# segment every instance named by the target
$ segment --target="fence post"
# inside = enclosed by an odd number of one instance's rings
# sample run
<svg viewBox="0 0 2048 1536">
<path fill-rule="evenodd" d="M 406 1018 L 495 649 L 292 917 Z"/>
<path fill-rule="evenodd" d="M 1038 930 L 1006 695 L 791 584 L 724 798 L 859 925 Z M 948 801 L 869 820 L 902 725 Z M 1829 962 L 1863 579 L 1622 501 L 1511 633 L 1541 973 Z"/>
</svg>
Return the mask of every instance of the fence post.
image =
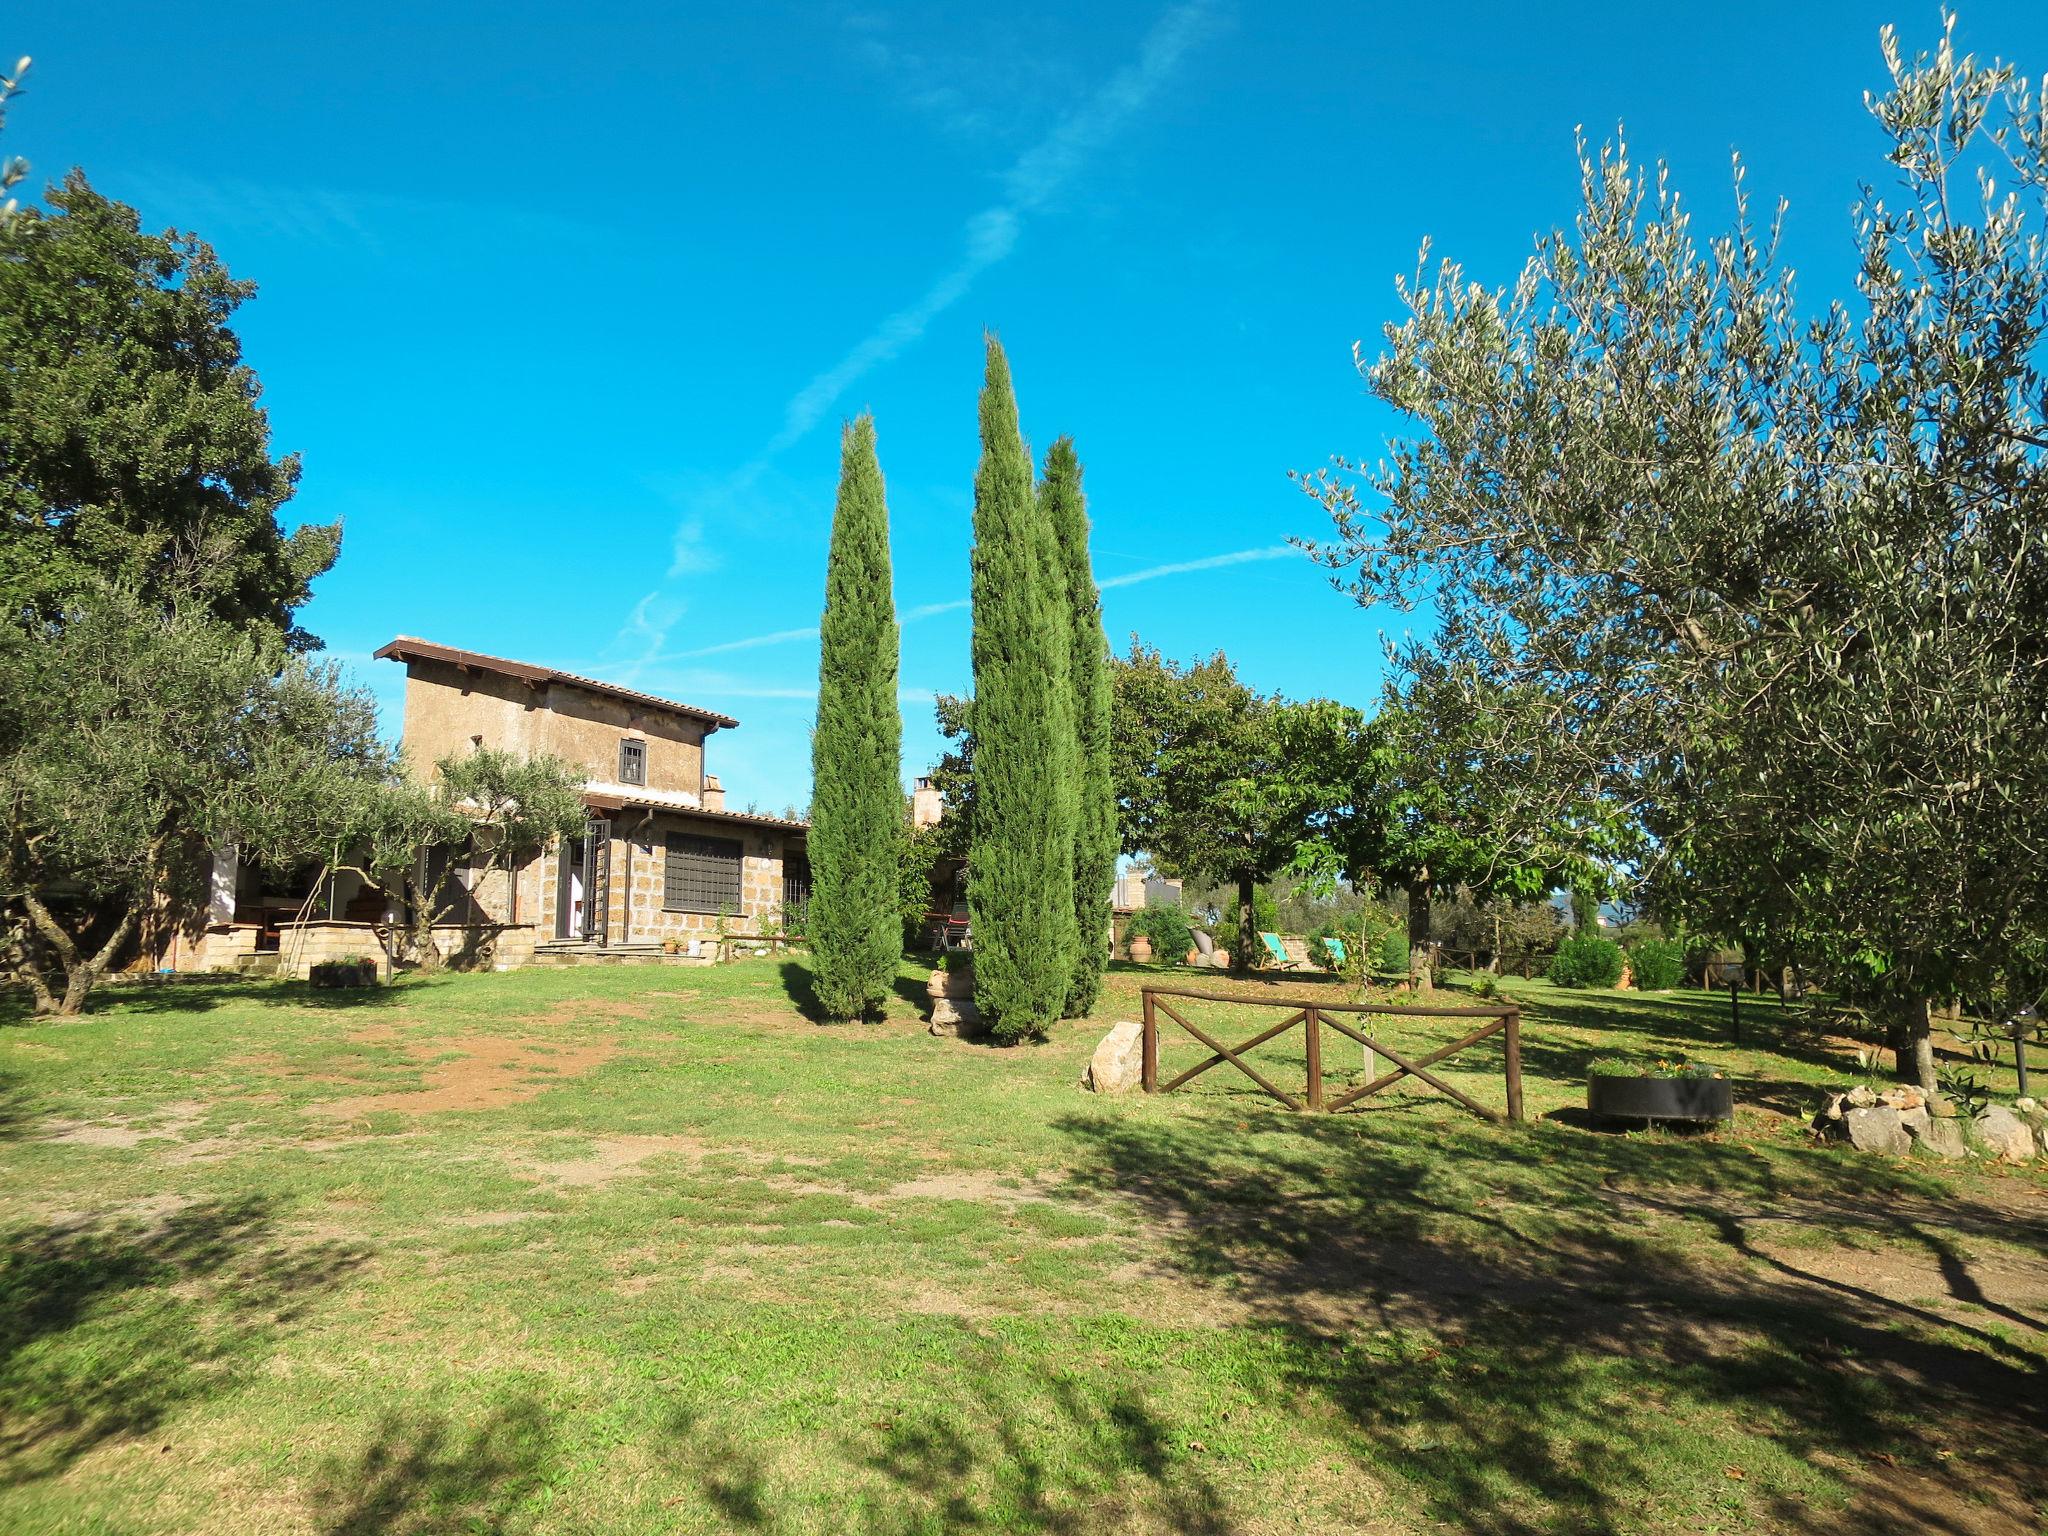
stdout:
<svg viewBox="0 0 2048 1536">
<path fill-rule="evenodd" d="M 1156 1092 L 1158 1063 L 1158 1035 L 1154 995 L 1147 989 L 1142 992 L 1142 1055 L 1141 1082 L 1143 1091 L 1148 1094 Z"/>
<path fill-rule="evenodd" d="M 1313 1006 L 1305 1009 L 1306 1045 L 1306 1105 L 1310 1111 L 1322 1111 L 1324 1102 L 1322 1061 L 1318 1010 Z"/>
<path fill-rule="evenodd" d="M 1521 1122 L 1524 1118 L 1521 1069 L 1520 1036 L 1520 1009 L 1510 1009 L 1506 1015 L 1505 1038 L 1507 1104 L 1508 1119 L 1513 1122 Z"/>
</svg>

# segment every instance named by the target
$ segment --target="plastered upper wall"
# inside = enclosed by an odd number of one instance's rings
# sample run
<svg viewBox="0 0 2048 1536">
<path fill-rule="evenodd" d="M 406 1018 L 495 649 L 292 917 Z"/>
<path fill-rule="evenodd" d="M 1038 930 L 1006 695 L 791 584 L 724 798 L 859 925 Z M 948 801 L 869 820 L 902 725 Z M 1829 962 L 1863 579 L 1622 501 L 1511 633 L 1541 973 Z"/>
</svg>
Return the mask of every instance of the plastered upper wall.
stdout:
<svg viewBox="0 0 2048 1536">
<path fill-rule="evenodd" d="M 587 692 L 562 683 L 534 685 L 500 674 L 469 670 L 441 661 L 409 660 L 402 741 L 413 773 L 427 777 L 438 759 L 470 752 L 476 744 L 525 756 L 553 754 L 583 768 L 592 780 L 617 781 L 621 740 L 632 739 L 646 743 L 646 788 L 702 794 L 704 771 L 704 726 L 699 722 Z"/>
</svg>

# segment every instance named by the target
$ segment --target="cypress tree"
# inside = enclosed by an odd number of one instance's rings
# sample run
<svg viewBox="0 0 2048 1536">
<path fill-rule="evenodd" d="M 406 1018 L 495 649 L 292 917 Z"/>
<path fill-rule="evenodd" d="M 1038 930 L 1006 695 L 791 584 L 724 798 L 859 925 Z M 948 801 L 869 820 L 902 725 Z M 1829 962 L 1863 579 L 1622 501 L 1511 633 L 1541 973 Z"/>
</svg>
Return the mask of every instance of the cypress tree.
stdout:
<svg viewBox="0 0 2048 1536">
<path fill-rule="evenodd" d="M 1093 578 L 1082 470 L 1070 436 L 1055 441 L 1046 458 L 1040 496 L 1061 556 L 1061 578 L 1070 635 L 1070 687 L 1075 738 L 1073 890 L 1077 933 L 1075 956 L 1064 1012 L 1066 1017 L 1083 1017 L 1095 1006 L 1107 960 L 1118 842 L 1115 802 L 1110 770 L 1111 692 L 1108 646 L 1101 618 L 1099 591 Z"/>
<path fill-rule="evenodd" d="M 902 809 L 898 683 L 899 635 L 893 604 L 887 511 L 871 416 L 862 415 L 842 431 L 842 469 L 834 518 L 822 622 L 817 720 L 813 736 L 814 800 L 808 850 L 815 883 L 809 914 L 815 988 L 826 1016 L 841 1020 L 881 1016 L 903 951 L 897 892 Z"/>
<path fill-rule="evenodd" d="M 1073 876 L 1074 734 L 1067 660 L 1071 633 L 1059 547 L 1033 485 L 1032 464 L 1021 437 L 1007 359 L 991 335 L 980 407 L 981 459 L 976 473 L 972 572 L 975 787 L 975 820 L 968 860 L 976 1002 L 999 1039 L 1012 1041 L 1038 1034 L 1061 1016 L 1071 986 L 1076 935 Z"/>
</svg>

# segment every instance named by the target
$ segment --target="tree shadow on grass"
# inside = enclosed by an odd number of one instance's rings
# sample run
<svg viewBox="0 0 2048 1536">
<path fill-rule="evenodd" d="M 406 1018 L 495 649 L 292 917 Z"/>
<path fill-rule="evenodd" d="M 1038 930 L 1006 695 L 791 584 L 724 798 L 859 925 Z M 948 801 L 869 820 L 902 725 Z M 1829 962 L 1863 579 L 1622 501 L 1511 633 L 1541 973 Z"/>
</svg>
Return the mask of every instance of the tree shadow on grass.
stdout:
<svg viewBox="0 0 2048 1536">
<path fill-rule="evenodd" d="M 754 1446 L 737 1442 L 699 1415 L 681 1413 L 669 1427 L 680 1469 L 724 1528 L 743 1530 L 809 1529 L 797 1505 L 829 1495 L 825 1529 L 863 1532 L 868 1536 L 995 1530 L 1101 1536 L 1132 1529 L 1166 1529 L 1192 1536 L 1226 1536 L 1234 1530 L 1221 1493 L 1131 1385 L 1098 1385 L 1076 1377 L 1040 1378 L 989 1354 L 973 1364 L 941 1353 L 933 1368 L 945 1374 L 941 1405 L 899 1409 L 877 1404 L 867 1422 L 844 1426 L 829 1435 L 830 1471 L 807 1489 L 791 1488 Z"/>
<path fill-rule="evenodd" d="M 99 988 L 88 1001 L 87 1014 L 119 1013 L 142 1014 L 199 1014 L 226 1005 L 308 1008 L 343 1012 L 369 1010 L 418 1001 L 418 990 L 439 985 L 441 979 L 407 975 L 402 981 L 361 988 L 332 989 L 311 987 L 306 981 L 205 974 L 122 981 Z"/>
<path fill-rule="evenodd" d="M 1438 1135 L 1400 1139 L 1330 1117 L 1270 1115 L 1248 1136 L 1233 1116 L 1170 1121 L 1071 1116 L 1060 1125 L 1083 1149 L 1078 1182 L 1135 1206 L 1184 1278 L 1230 1299 L 1294 1386 L 1338 1407 L 1365 1460 L 1401 1484 L 1433 1518 L 1494 1535 L 1702 1528 L 1736 1516 L 1778 1531 L 1973 1530 L 1976 1499 L 2020 1523 L 2048 1491 L 2036 1454 L 2048 1433 L 2039 1387 L 2048 1339 L 2023 1310 L 1953 1311 L 1901 1301 L 1760 1246 L 1754 1227 L 1790 1207 L 1823 1229 L 1836 1211 L 1878 1218 L 1890 1239 L 1932 1251 L 1956 1301 L 1970 1301 L 1969 1265 L 1950 1236 L 1973 1231 L 2048 1256 L 2048 1223 L 1955 1195 L 1933 1175 L 1812 1152 L 1768 1158 L 1737 1145 L 1448 1123 Z M 1897 1466 L 1898 1500 L 1869 1502 L 1868 1459 L 1880 1451 Z"/>
<path fill-rule="evenodd" d="M 804 1018 L 815 1023 L 826 1022 L 823 1008 L 815 988 L 811 967 L 803 961 L 791 958 L 779 961 L 778 970 L 783 987 L 791 1003 Z"/>
<path fill-rule="evenodd" d="M 392 1413 L 378 1423 L 365 1447 L 351 1458 L 336 1462 L 320 1480 L 319 1507 L 332 1512 L 320 1528 L 327 1536 L 436 1536 L 478 1532 L 502 1533 L 526 1528 L 534 1497 L 546 1486 L 555 1460 L 555 1420 L 531 1397 L 521 1397 L 495 1408 L 475 1425 L 460 1429 L 440 1415 Z"/>
<path fill-rule="evenodd" d="M 366 1250 L 333 1243 L 291 1244 L 280 1237 L 267 1202 L 247 1199 L 193 1204 L 159 1219 L 89 1220 L 19 1224 L 0 1231 L 0 1487 L 54 1477 L 105 1441 L 152 1432 L 182 1405 L 226 1392 L 264 1357 L 314 1296 L 338 1284 L 367 1258 Z"/>
</svg>

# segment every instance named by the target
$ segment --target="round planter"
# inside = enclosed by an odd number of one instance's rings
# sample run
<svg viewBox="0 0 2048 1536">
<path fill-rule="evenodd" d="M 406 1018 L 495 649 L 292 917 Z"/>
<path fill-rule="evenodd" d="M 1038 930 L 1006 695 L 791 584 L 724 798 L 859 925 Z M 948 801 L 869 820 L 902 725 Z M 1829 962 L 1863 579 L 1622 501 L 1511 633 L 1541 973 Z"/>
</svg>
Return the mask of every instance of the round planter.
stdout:
<svg viewBox="0 0 2048 1536">
<path fill-rule="evenodd" d="M 1732 1084 L 1728 1079 L 1695 1077 L 1676 1078 L 1593 1076 L 1588 1079 L 1587 1108 L 1595 1116 L 1622 1119 L 1687 1121 L 1698 1122 L 1731 1119 L 1733 1113 Z"/>
<path fill-rule="evenodd" d="M 1153 956 L 1152 944 L 1147 936 L 1140 934 L 1132 937 L 1128 942 L 1128 953 L 1131 960 L 1137 963 L 1149 962 Z"/>
</svg>

